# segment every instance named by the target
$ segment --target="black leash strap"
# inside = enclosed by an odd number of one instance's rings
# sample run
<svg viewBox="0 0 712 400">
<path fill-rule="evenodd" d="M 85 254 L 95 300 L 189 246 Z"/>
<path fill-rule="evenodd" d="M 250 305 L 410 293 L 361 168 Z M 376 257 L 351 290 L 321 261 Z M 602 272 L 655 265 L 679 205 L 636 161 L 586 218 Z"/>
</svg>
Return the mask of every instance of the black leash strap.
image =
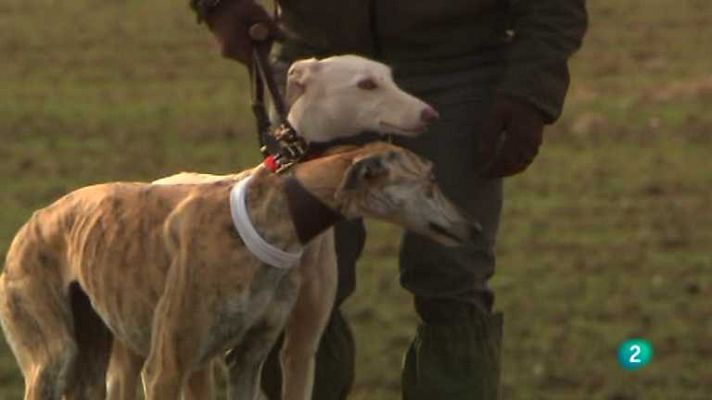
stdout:
<svg viewBox="0 0 712 400">
<path fill-rule="evenodd" d="M 283 123 L 287 122 L 287 109 L 283 99 L 278 89 L 271 66 L 268 60 L 268 50 L 267 41 L 269 38 L 269 28 L 264 24 L 259 23 L 254 25 L 248 30 L 253 43 L 252 71 L 253 79 L 260 81 L 260 91 L 264 91 L 264 85 L 266 85 L 279 118 L 279 122 Z"/>
<path fill-rule="evenodd" d="M 253 42 L 252 64 L 250 70 L 251 85 L 252 109 L 256 119 L 259 141 L 263 155 L 274 164 L 272 168 L 275 172 L 280 173 L 286 170 L 301 159 L 306 153 L 308 149 L 307 143 L 296 131 L 287 120 L 287 107 L 277 85 L 268 57 L 270 32 L 267 25 L 259 23 L 252 26 L 249 30 L 249 34 Z M 264 94 L 265 86 L 268 91 L 277 115 L 279 125 L 276 129 L 272 130 L 264 100 Z M 276 144 L 266 143 L 266 138 L 272 138 Z"/>
<path fill-rule="evenodd" d="M 251 90 L 251 107 L 256 120 L 258 138 L 258 142 L 261 149 L 265 144 L 265 136 L 269 133 L 271 125 L 264 101 L 264 84 L 258 73 L 254 73 L 255 66 L 253 65 L 250 70 Z"/>
</svg>

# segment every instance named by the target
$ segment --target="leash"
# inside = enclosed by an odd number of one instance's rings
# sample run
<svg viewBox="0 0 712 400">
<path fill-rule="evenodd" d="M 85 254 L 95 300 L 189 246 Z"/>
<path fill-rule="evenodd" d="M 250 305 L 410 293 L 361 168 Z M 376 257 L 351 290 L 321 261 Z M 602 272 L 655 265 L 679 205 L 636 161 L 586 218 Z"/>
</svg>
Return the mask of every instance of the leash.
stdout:
<svg viewBox="0 0 712 400">
<path fill-rule="evenodd" d="M 305 156 L 308 150 L 308 145 L 289 122 L 287 118 L 287 107 L 275 81 L 273 71 L 268 59 L 269 46 L 267 45 L 270 34 L 268 26 L 263 23 L 257 23 L 250 27 L 249 34 L 253 44 L 252 64 L 250 68 L 251 94 L 251 107 L 256 120 L 258 139 L 260 146 L 260 150 L 265 157 L 264 164 L 270 171 L 280 174 L 286 171 Z M 278 126 L 273 129 L 265 105 L 265 87 L 269 94 L 277 115 Z M 267 142 L 270 138 L 272 143 Z"/>
<path fill-rule="evenodd" d="M 258 139 L 260 150 L 265 157 L 264 165 L 271 171 L 278 174 L 287 170 L 294 164 L 302 159 L 308 150 L 308 144 L 289 123 L 287 119 L 287 108 L 275 82 L 273 72 L 268 60 L 270 32 L 269 26 L 265 23 L 256 23 L 249 28 L 248 33 L 252 42 L 252 63 L 249 67 L 251 94 L 251 107 L 256 120 Z M 210 12 L 218 8 L 224 0 L 190 0 L 190 5 L 196 13 L 198 22 L 203 22 Z M 265 87 L 267 88 L 278 117 L 278 127 L 272 129 L 264 100 Z M 278 7 L 275 1 L 274 18 L 278 18 Z"/>
</svg>

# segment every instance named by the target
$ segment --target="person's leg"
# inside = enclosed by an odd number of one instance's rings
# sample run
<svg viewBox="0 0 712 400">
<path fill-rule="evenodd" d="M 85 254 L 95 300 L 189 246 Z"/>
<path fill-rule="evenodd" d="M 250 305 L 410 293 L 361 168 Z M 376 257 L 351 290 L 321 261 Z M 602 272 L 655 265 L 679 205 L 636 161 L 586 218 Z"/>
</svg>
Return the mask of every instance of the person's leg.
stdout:
<svg viewBox="0 0 712 400">
<path fill-rule="evenodd" d="M 444 247 L 422 236 L 408 232 L 404 235 L 400 255 L 401 284 L 415 295 L 416 310 L 422 320 L 416 336 L 406 355 L 402 378 L 404 400 L 421 400 L 444 399 L 453 400 L 496 399 L 499 382 L 499 352 L 501 340 L 501 315 L 491 313 L 493 294 L 486 285 L 494 270 L 494 256 L 493 249 L 502 201 L 502 180 L 486 180 L 478 177 L 476 154 L 478 129 L 492 100 L 492 79 L 470 73 L 458 76 L 432 77 L 403 80 L 399 83 L 435 106 L 441 114 L 441 119 L 424 135 L 414 140 L 398 140 L 399 143 L 432 160 L 438 180 L 446 195 L 483 226 L 483 236 L 460 248 Z"/>
<path fill-rule="evenodd" d="M 461 308 L 461 304 L 443 302 L 432 307 L 436 315 L 444 315 L 443 310 L 459 309 L 462 315 L 453 320 L 437 320 L 429 319 L 432 315 L 420 313 L 423 321 L 419 327 L 415 338 L 406 354 L 402 375 L 402 391 L 404 400 L 446 399 L 461 400 L 493 400 L 498 398 L 502 320 L 501 314 L 490 314 Z"/>
</svg>

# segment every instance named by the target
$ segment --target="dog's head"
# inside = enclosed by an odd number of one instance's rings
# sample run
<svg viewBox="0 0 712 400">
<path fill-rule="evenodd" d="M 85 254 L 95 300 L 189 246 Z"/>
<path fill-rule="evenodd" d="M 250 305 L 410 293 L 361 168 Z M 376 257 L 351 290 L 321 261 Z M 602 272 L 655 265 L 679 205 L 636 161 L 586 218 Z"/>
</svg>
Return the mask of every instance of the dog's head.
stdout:
<svg viewBox="0 0 712 400">
<path fill-rule="evenodd" d="M 446 245 L 457 245 L 472 241 L 482 231 L 477 223 L 469 220 L 444 196 L 435 179 L 432 163 L 407 150 L 385 143 L 374 143 L 366 146 L 353 158 L 343 174 L 335 197 L 336 203 L 344 215 L 350 218 L 364 216 L 395 223 Z"/>
<path fill-rule="evenodd" d="M 289 68 L 287 82 L 287 102 L 291 105 L 289 120 L 308 141 L 326 141 L 351 136 L 366 131 L 414 136 L 424 131 L 430 123 L 438 118 L 438 114 L 431 106 L 402 90 L 394 83 L 390 68 L 384 64 L 354 55 L 342 55 L 319 60 L 313 59 L 297 61 Z"/>
</svg>

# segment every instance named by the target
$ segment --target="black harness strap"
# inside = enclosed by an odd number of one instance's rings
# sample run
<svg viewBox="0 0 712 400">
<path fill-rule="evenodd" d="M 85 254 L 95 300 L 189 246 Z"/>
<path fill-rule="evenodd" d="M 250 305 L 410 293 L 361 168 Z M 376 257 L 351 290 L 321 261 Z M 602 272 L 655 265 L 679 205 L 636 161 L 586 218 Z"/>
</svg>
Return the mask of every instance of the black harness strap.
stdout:
<svg viewBox="0 0 712 400">
<path fill-rule="evenodd" d="M 284 181 L 284 192 L 286 197 L 290 215 L 300 242 L 305 244 L 318 235 L 338 222 L 346 219 L 343 215 L 327 206 L 307 190 L 303 186 L 294 176 L 288 176 Z"/>
</svg>

